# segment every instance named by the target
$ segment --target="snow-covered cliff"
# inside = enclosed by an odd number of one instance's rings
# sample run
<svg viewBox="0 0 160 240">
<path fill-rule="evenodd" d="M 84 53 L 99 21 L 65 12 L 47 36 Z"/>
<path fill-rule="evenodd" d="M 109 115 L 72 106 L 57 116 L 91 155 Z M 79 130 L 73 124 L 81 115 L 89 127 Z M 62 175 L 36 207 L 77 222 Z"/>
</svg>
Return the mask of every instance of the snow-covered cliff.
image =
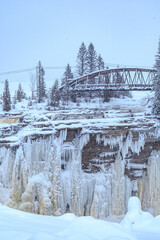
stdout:
<svg viewBox="0 0 160 240">
<path fill-rule="evenodd" d="M 21 117 L 21 122 L 9 125 L 1 125 L 0 154 L 0 201 L 12 207 L 25 211 L 48 215 L 60 215 L 67 212 L 71 212 L 79 216 L 84 215 L 89 215 L 103 219 L 110 215 L 122 215 L 126 213 L 128 200 L 131 196 L 138 196 L 142 203 L 143 210 L 149 209 L 154 215 L 160 214 L 160 140 L 155 121 L 150 115 L 143 116 L 138 113 L 131 114 L 130 111 L 125 110 L 114 117 L 114 112 L 103 112 L 99 118 L 87 119 L 86 115 L 82 113 L 74 120 L 74 113 L 69 120 L 69 112 L 57 113 L 46 113 L 38 117 L 33 115 L 27 114 Z M 56 118 L 60 115 L 60 119 Z M 85 119 L 81 118 L 85 115 Z M 68 116 L 66 120 L 64 116 Z"/>
</svg>

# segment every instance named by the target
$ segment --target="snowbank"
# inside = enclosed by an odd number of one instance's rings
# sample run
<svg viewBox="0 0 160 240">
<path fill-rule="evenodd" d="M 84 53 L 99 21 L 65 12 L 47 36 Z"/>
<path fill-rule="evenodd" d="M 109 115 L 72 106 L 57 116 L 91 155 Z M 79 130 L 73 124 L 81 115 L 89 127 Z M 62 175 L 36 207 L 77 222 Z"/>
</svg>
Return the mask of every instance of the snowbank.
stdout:
<svg viewBox="0 0 160 240">
<path fill-rule="evenodd" d="M 160 238 L 160 216 L 158 216 L 154 218 L 150 213 L 142 211 L 141 208 L 141 204 L 140 200 L 136 197 L 132 197 L 129 199 L 128 206 L 128 211 L 126 215 L 122 221 L 121 224 L 123 227 L 129 230 L 129 229 L 133 232 L 134 232 L 137 239 L 150 239 L 159 240 Z"/>
<path fill-rule="evenodd" d="M 66 214 L 60 217 L 46 216 L 39 215 L 28 213 L 23 212 L 0 205 L 0 239 L 3 240 L 22 240 L 20 239 L 27 240 L 87 240 L 123 240 L 136 240 L 136 239 L 131 232 L 125 229 L 120 225 L 116 223 L 111 223 L 100 220 L 97 220 L 91 217 L 77 217 L 72 214 Z"/>
<path fill-rule="evenodd" d="M 10 240 L 8 239 L 16 240 L 82 240 L 133 240 L 149 239 L 160 240 L 160 216 L 155 218 L 150 214 L 142 211 L 140 202 L 137 197 L 130 197 L 128 205 L 128 212 L 125 217 L 121 224 L 116 223 L 112 223 L 101 220 L 94 219 L 93 217 L 76 217 L 74 214 L 70 213 L 65 214 L 59 217 L 47 216 L 38 215 L 19 211 L 14 209 L 9 208 L 0 204 L 0 240 Z"/>
</svg>

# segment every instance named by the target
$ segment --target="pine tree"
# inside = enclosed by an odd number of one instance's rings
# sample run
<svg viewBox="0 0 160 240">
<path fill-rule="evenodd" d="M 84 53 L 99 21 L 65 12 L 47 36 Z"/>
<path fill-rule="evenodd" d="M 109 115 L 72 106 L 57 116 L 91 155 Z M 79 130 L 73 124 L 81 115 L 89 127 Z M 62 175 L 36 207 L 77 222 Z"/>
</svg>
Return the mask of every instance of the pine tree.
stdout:
<svg viewBox="0 0 160 240">
<path fill-rule="evenodd" d="M 24 93 L 21 86 L 21 83 L 19 83 L 17 93 L 17 98 L 18 102 L 21 102 L 24 97 Z"/>
<path fill-rule="evenodd" d="M 37 99 L 38 103 L 42 102 L 44 98 L 45 96 L 46 98 L 46 88 L 44 78 L 45 72 L 42 66 L 40 60 L 38 64 L 38 65 L 36 69 L 37 69 Z"/>
<path fill-rule="evenodd" d="M 153 106 L 153 113 L 156 115 L 160 115 L 160 40 L 159 38 L 158 49 L 156 56 L 155 63 L 155 65 L 154 66 L 156 70 L 157 71 L 155 76 L 154 79 L 154 86 L 153 88 L 155 92 L 155 98 Z"/>
<path fill-rule="evenodd" d="M 90 43 L 88 48 L 87 55 L 87 67 L 88 73 L 89 73 L 93 72 L 97 70 L 97 54 L 92 43 Z"/>
<path fill-rule="evenodd" d="M 15 91 L 15 93 L 13 97 L 13 104 L 16 104 L 17 102 L 17 91 Z"/>
<path fill-rule="evenodd" d="M 105 66 L 103 59 L 99 53 L 99 55 L 97 59 L 97 66 L 98 70 L 103 70 Z"/>
<path fill-rule="evenodd" d="M 41 81 L 42 87 L 42 96 L 43 98 L 46 97 L 46 86 L 44 78 L 45 72 L 43 68 L 42 68 L 41 72 L 42 76 L 42 83 Z"/>
<path fill-rule="evenodd" d="M 50 100 L 50 105 L 56 107 L 60 106 L 59 105 L 60 99 L 59 86 L 58 88 L 59 83 L 58 85 L 58 80 L 56 80 L 52 88 L 51 87 Z"/>
<path fill-rule="evenodd" d="M 68 101 L 70 100 L 75 102 L 75 100 L 76 102 L 75 97 L 76 99 L 75 94 L 70 88 L 69 82 L 73 79 L 73 74 L 70 66 L 69 63 L 66 67 L 66 69 L 63 76 L 64 76 L 62 80 L 62 85 L 64 86 L 62 92 L 62 100 L 64 105 L 67 104 L 68 106 Z"/>
<path fill-rule="evenodd" d="M 11 99 L 10 95 L 9 86 L 8 80 L 5 80 L 4 90 L 3 95 L 3 109 L 4 111 L 8 111 L 11 110 Z"/>
<path fill-rule="evenodd" d="M 71 68 L 69 64 L 68 63 L 65 69 L 65 71 L 63 75 L 62 81 L 62 85 L 68 85 L 69 80 L 72 79 L 73 79 L 73 74 L 71 70 Z"/>
<path fill-rule="evenodd" d="M 85 45 L 83 41 L 79 49 L 79 51 L 77 57 L 77 72 L 79 76 L 83 76 L 87 71 L 87 50 Z"/>
<path fill-rule="evenodd" d="M 70 96 L 69 82 L 72 78 L 73 80 L 73 74 L 71 70 L 71 68 L 69 64 L 67 64 L 65 71 L 63 75 L 62 82 L 63 89 L 62 92 L 62 100 L 64 105 L 67 104 L 68 106 L 68 103 Z"/>
</svg>

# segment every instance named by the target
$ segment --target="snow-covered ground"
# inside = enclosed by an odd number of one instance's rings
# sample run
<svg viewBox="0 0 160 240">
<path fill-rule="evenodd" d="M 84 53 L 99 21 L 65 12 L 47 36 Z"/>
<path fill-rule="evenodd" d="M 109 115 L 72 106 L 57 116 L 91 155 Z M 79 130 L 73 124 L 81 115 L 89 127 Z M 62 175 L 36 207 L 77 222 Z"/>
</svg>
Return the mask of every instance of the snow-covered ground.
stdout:
<svg viewBox="0 0 160 240">
<path fill-rule="evenodd" d="M 0 239 L 3 240 L 47 240 L 154 240 L 160 240 L 160 216 L 155 218 L 150 214 L 142 211 L 139 203 L 139 199 L 135 197 L 131 197 L 129 201 L 129 210 L 121 224 L 117 223 L 113 223 L 105 221 L 95 219 L 91 217 L 77 217 L 70 213 L 65 214 L 62 216 L 57 217 L 49 216 L 45 216 L 28 213 L 23 212 L 0 205 Z"/>
</svg>

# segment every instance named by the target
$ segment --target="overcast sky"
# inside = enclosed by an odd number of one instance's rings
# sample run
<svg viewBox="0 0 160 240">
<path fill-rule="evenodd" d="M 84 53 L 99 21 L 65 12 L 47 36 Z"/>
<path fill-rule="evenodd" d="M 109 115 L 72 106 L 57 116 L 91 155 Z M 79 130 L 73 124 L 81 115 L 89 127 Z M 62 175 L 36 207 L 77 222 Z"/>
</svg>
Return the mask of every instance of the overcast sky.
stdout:
<svg viewBox="0 0 160 240">
<path fill-rule="evenodd" d="M 69 62 L 71 66 L 75 66 L 77 54 L 83 40 L 88 48 L 90 41 L 94 44 L 96 51 L 101 54 L 106 64 L 107 63 L 142 66 L 153 66 L 157 49 L 160 32 L 160 0 L 0 0 L 0 73 L 8 71 L 25 69 L 35 67 L 40 59 L 43 66 L 46 67 L 66 66 Z M 7 78 L 11 81 L 26 81 L 29 77 L 29 72 L 25 73 L 0 76 L 0 82 Z M 55 80 L 65 70 L 46 70 L 46 81 Z"/>
</svg>

